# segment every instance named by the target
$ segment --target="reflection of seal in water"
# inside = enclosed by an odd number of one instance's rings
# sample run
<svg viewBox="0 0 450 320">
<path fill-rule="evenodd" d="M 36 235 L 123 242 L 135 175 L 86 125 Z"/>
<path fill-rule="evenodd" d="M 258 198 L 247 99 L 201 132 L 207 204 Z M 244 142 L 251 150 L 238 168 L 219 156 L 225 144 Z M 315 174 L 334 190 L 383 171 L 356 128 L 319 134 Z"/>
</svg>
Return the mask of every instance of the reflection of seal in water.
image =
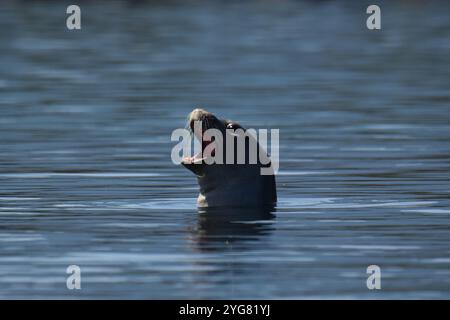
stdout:
<svg viewBox="0 0 450 320">
<path fill-rule="evenodd" d="M 231 208 L 225 207 L 220 207 L 214 208 L 207 207 L 200 208 L 196 227 L 192 228 L 192 237 L 190 238 L 198 249 L 202 251 L 212 251 L 231 250 L 233 246 L 238 245 L 240 250 L 247 248 L 254 248 L 256 242 L 261 240 L 274 230 L 273 223 L 275 208 L 267 207 L 235 207 Z"/>
<path fill-rule="evenodd" d="M 271 169 L 271 164 L 266 153 L 257 142 L 251 141 L 256 143 L 257 160 L 256 164 L 252 164 L 249 160 L 252 151 L 250 142 L 251 136 L 245 135 L 245 164 L 238 164 L 236 160 L 237 152 L 237 143 L 235 143 L 234 161 L 233 164 L 228 164 L 224 159 L 224 164 L 209 164 L 205 163 L 205 159 L 197 156 L 183 159 L 182 164 L 197 175 L 200 191 L 198 202 L 198 207 L 237 206 L 259 206 L 272 205 L 277 201 L 275 178 L 273 174 L 269 175 L 261 175 L 261 168 L 267 168 Z M 198 140 L 202 142 L 202 151 L 211 143 L 214 143 L 214 139 L 210 142 L 202 138 L 205 131 L 209 129 L 216 129 L 221 132 L 224 140 L 221 147 L 222 147 L 223 158 L 226 159 L 226 154 L 225 139 L 237 139 L 240 135 L 231 133 L 227 129 L 235 130 L 240 128 L 245 134 L 245 129 L 241 127 L 238 123 L 226 120 L 220 120 L 210 113 L 202 109 L 194 109 L 189 116 L 189 125 Z M 194 127 L 194 121 L 201 121 L 202 127 L 202 133 L 195 132 Z M 218 148 L 217 144 L 213 147 Z"/>
</svg>

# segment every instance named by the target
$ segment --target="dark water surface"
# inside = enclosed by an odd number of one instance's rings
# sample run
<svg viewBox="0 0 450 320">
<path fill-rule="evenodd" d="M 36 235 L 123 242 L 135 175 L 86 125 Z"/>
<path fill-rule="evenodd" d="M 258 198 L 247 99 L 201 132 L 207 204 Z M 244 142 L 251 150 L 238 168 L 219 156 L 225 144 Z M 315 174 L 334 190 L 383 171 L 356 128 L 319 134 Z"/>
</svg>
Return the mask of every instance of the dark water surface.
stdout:
<svg viewBox="0 0 450 320">
<path fill-rule="evenodd" d="M 394 1 L 382 5 L 382 31 L 368 31 L 365 26 L 367 2 L 324 2 L 256 1 L 244 4 L 220 2 L 189 2 L 151 5 L 144 2 L 82 3 L 82 30 L 72 32 L 65 29 L 66 2 L 1 1 L 0 20 L 0 298 L 428 298 L 450 298 L 450 6 L 444 2 Z M 201 105 L 220 116 L 237 120 L 249 128 L 280 128 L 280 172 L 277 178 L 279 202 L 274 213 L 230 209 L 219 212 L 196 212 L 197 183 L 191 173 L 170 161 L 172 130 L 184 126 L 187 112 Z M 66 288 L 66 267 L 74 263 L 82 268 L 82 290 L 72 292 Z M 366 266 L 379 265 L 382 271 L 382 290 L 372 292 L 366 288 Z"/>
</svg>

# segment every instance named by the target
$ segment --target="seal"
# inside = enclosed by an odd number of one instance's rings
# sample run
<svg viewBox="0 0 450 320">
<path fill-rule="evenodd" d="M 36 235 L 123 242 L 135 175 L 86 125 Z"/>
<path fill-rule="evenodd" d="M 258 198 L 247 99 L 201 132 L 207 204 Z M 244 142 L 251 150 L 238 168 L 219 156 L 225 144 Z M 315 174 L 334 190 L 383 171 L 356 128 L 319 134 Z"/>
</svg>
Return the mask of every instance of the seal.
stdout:
<svg viewBox="0 0 450 320">
<path fill-rule="evenodd" d="M 200 193 L 197 200 L 198 207 L 222 207 L 226 206 L 241 207 L 261 207 L 274 206 L 277 200 L 275 177 L 269 157 L 265 151 L 252 136 L 246 133 L 246 129 L 236 122 L 229 120 L 219 119 L 211 113 L 203 109 L 195 109 L 188 115 L 188 125 L 196 138 L 202 143 L 202 154 L 191 157 L 186 157 L 180 163 L 196 175 L 200 189 Z M 234 153 L 226 148 L 226 143 L 218 143 L 215 137 L 206 137 L 205 132 L 210 129 L 215 129 L 222 134 L 223 139 L 234 139 Z M 223 161 L 223 163 L 210 163 L 208 157 L 202 157 L 206 149 L 212 149 L 212 156 L 222 151 L 223 159 L 233 159 L 233 161 Z M 244 146 L 245 150 L 244 163 L 237 161 L 237 154 L 238 138 L 245 142 Z M 261 175 L 261 168 L 266 168 L 271 174 Z M 195 123 L 201 123 L 201 130 L 196 130 Z M 256 157 L 256 162 L 250 162 L 252 155 Z M 253 142 L 257 148 L 251 148 Z M 227 153 L 232 155 L 227 158 Z"/>
</svg>

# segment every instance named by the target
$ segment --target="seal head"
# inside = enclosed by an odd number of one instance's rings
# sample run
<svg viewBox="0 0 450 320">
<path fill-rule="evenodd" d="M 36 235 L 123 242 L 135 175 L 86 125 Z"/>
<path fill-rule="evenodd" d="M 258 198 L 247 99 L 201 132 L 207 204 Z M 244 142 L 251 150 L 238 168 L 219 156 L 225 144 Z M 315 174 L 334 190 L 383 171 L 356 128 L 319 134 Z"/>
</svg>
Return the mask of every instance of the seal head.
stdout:
<svg viewBox="0 0 450 320">
<path fill-rule="evenodd" d="M 248 206 L 273 206 L 277 200 L 275 178 L 269 157 L 253 136 L 246 134 L 246 130 L 239 124 L 233 121 L 219 119 L 211 113 L 203 109 L 195 109 L 188 115 L 188 125 L 196 138 L 202 143 L 202 154 L 184 158 L 181 164 L 196 175 L 200 189 L 197 203 L 199 207 Z M 234 144 L 234 153 L 227 149 L 225 141 L 219 142 L 216 137 L 210 137 L 205 134 L 210 129 L 215 129 L 222 134 L 224 140 L 232 139 Z M 212 150 L 210 155 L 214 156 L 221 152 L 224 159 L 232 159 L 232 161 L 225 160 L 221 163 L 211 162 L 208 156 L 202 157 L 207 149 Z M 245 153 L 243 157 L 244 163 L 238 161 L 238 153 L 239 139 L 244 142 Z M 261 168 L 267 168 L 273 174 L 261 175 Z M 200 129 L 195 127 L 196 122 L 202 124 Z M 256 157 L 256 163 L 250 161 L 252 156 Z M 256 149 L 250 147 L 256 145 Z"/>
</svg>

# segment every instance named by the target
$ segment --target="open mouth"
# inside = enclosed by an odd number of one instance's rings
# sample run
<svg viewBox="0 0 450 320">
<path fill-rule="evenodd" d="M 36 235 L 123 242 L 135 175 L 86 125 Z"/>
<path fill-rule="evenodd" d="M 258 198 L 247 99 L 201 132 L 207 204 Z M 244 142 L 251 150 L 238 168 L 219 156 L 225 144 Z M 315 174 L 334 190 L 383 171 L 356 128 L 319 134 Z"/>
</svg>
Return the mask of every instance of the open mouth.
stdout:
<svg viewBox="0 0 450 320">
<path fill-rule="evenodd" d="M 201 163 L 210 155 L 205 155 L 205 151 L 206 147 L 212 143 L 214 142 L 212 141 L 207 141 L 202 139 L 201 144 L 202 142 L 202 150 L 196 154 L 192 157 L 187 157 L 186 160 L 190 163 Z M 212 156 L 214 156 L 215 152 L 215 150 L 212 150 L 211 155 Z"/>
<path fill-rule="evenodd" d="M 209 139 L 205 137 L 205 132 L 209 129 L 217 128 L 216 127 L 215 123 L 219 121 L 215 116 L 204 110 L 200 109 L 196 109 L 190 113 L 188 122 L 187 127 L 189 127 L 193 138 L 197 139 L 201 144 L 201 151 L 191 157 L 187 157 L 182 160 L 186 164 L 195 164 L 204 163 L 205 159 L 215 156 L 215 148 L 210 147 L 207 149 L 210 144 L 214 142 L 214 138 Z"/>
<path fill-rule="evenodd" d="M 183 158 L 181 164 L 190 170 L 194 173 L 199 177 L 202 177 L 204 174 L 204 164 L 207 162 L 205 161 L 208 157 L 208 155 L 205 156 L 204 152 L 207 146 L 213 142 L 204 140 L 203 139 L 203 133 L 201 137 L 202 140 L 200 140 L 198 136 L 197 135 L 193 135 L 197 140 L 201 141 L 201 146 L 201 151 L 191 157 L 187 157 Z M 214 150 L 212 153 L 214 154 Z"/>
<path fill-rule="evenodd" d="M 214 142 L 213 140 L 205 140 L 204 137 L 203 132 L 199 138 L 199 134 L 194 133 L 193 136 L 196 139 L 201 142 L 201 151 L 191 157 L 186 157 L 183 159 L 183 163 L 188 164 L 201 164 L 207 158 L 215 155 L 215 149 L 210 150 L 205 156 L 205 150 L 210 144 Z"/>
</svg>

